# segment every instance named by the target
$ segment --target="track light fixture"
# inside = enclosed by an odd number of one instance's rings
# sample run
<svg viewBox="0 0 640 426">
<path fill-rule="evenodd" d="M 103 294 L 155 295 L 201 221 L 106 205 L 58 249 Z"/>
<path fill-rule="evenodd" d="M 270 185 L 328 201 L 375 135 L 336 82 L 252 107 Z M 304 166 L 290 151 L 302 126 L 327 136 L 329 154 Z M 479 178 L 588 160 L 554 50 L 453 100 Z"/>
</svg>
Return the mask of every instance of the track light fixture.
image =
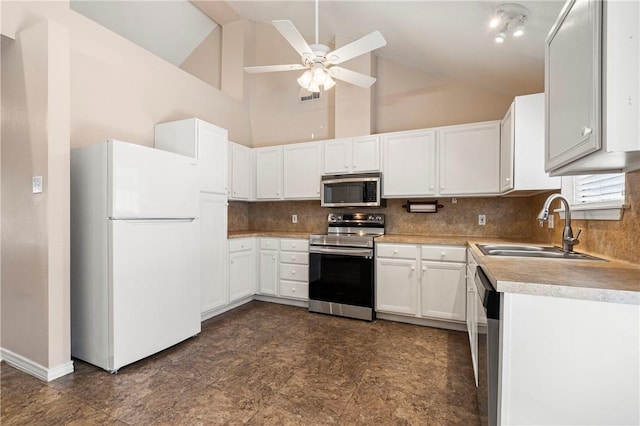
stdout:
<svg viewBox="0 0 640 426">
<path fill-rule="evenodd" d="M 498 29 L 498 30 L 493 40 L 498 44 L 503 44 L 508 35 L 515 37 L 521 37 L 525 32 L 525 24 L 529 17 L 529 10 L 519 4 L 511 3 L 507 3 L 497 7 L 494 14 L 489 23 L 490 28 Z"/>
</svg>

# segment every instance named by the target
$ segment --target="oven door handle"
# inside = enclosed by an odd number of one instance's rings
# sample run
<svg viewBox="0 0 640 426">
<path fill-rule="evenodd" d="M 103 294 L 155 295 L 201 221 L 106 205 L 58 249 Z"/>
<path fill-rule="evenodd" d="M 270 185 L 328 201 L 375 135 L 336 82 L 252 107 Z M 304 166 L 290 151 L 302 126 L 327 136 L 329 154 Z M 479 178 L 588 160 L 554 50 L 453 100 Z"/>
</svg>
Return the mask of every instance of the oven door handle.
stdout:
<svg viewBox="0 0 640 426">
<path fill-rule="evenodd" d="M 310 247 L 310 253 L 315 254 L 322 254 L 343 255 L 357 257 L 363 257 L 369 259 L 373 258 L 373 250 L 369 249 L 338 248 L 334 247 Z"/>
</svg>

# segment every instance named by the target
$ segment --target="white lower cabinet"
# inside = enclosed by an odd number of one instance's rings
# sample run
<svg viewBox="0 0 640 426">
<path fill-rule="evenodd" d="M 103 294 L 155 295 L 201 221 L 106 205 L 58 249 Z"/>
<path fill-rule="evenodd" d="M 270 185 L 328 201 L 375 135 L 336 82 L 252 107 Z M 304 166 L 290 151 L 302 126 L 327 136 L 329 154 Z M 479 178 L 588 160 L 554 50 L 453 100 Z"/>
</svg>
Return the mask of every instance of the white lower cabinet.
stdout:
<svg viewBox="0 0 640 426">
<path fill-rule="evenodd" d="M 229 299 L 227 272 L 228 268 L 227 247 L 227 203 L 226 196 L 201 192 L 200 196 L 201 258 L 200 262 L 201 276 L 201 313 L 205 314 L 228 305 Z"/>
<path fill-rule="evenodd" d="M 308 240 L 298 239 L 280 239 L 280 261 L 279 268 L 280 272 L 279 291 L 279 295 L 283 297 L 297 299 L 308 300 L 308 283 L 309 269 L 308 250 L 309 252 Z"/>
<path fill-rule="evenodd" d="M 418 291 L 416 267 L 417 263 L 415 259 L 402 259 L 384 258 L 378 257 L 376 263 L 376 311 L 406 315 L 417 315 L 417 295 Z"/>
<path fill-rule="evenodd" d="M 259 281 L 258 294 L 262 295 L 293 299 L 308 300 L 308 276 L 309 272 L 308 259 L 308 240 L 285 238 L 281 239 L 273 238 L 260 238 Z"/>
<path fill-rule="evenodd" d="M 229 295 L 230 303 L 251 296 L 255 293 L 256 282 L 255 275 L 256 266 L 254 245 L 256 239 L 250 238 L 240 238 L 231 240 L 229 244 L 229 260 L 230 264 L 229 271 Z"/>
<path fill-rule="evenodd" d="M 449 246 L 421 246 L 402 244 L 376 244 L 376 311 L 393 314 L 411 316 L 429 319 L 464 322 L 466 318 L 466 294 L 465 277 L 466 251 L 465 247 Z"/>
<path fill-rule="evenodd" d="M 279 264 L 278 257 L 278 239 L 274 238 L 261 238 L 260 241 L 259 266 L 259 277 L 258 294 L 278 296 L 278 288 L 279 272 L 278 268 Z"/>
</svg>

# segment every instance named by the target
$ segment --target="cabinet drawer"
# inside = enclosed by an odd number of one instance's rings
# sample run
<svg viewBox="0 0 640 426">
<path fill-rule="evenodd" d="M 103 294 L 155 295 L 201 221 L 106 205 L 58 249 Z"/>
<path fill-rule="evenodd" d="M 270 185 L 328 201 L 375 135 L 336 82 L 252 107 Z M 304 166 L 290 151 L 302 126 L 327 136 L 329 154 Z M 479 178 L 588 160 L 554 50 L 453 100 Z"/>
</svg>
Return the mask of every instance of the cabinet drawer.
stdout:
<svg viewBox="0 0 640 426">
<path fill-rule="evenodd" d="M 280 278 L 284 280 L 290 280 L 297 281 L 308 282 L 308 265 L 300 265 L 288 264 L 280 263 Z"/>
<path fill-rule="evenodd" d="M 242 238 L 238 239 L 233 239 L 229 240 L 229 250 L 230 252 L 234 252 L 253 249 L 253 241 L 250 239 L 245 238 Z"/>
<path fill-rule="evenodd" d="M 274 238 L 261 238 L 260 241 L 260 248 L 263 249 L 277 249 L 278 247 L 278 239 Z"/>
<path fill-rule="evenodd" d="M 453 262 L 466 262 L 466 247 L 459 246 L 439 246 L 421 246 L 421 256 L 422 260 L 448 261 Z"/>
<path fill-rule="evenodd" d="M 416 259 L 418 254 L 418 247 L 413 245 L 399 244 L 380 244 L 376 246 L 377 256 L 380 257 L 395 258 Z"/>
<path fill-rule="evenodd" d="M 279 284 L 280 296 L 301 299 L 308 299 L 308 284 L 294 281 L 281 280 Z"/>
<path fill-rule="evenodd" d="M 309 245 L 308 240 L 300 239 L 280 239 L 280 247 L 282 251 L 297 251 L 308 252 Z"/>
<path fill-rule="evenodd" d="M 306 252 L 286 252 L 280 251 L 280 262 L 293 264 L 308 265 L 308 258 L 309 254 Z"/>
</svg>

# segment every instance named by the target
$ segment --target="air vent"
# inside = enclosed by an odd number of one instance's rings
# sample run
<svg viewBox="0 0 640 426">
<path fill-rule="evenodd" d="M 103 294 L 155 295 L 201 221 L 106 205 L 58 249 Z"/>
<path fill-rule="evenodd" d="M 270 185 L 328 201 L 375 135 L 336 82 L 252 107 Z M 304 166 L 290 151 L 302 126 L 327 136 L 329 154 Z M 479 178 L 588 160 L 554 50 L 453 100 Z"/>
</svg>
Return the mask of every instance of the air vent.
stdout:
<svg viewBox="0 0 640 426">
<path fill-rule="evenodd" d="M 309 92 L 303 89 L 301 91 L 300 89 L 299 99 L 300 103 L 311 102 L 316 101 L 320 99 L 320 92 Z"/>
</svg>

